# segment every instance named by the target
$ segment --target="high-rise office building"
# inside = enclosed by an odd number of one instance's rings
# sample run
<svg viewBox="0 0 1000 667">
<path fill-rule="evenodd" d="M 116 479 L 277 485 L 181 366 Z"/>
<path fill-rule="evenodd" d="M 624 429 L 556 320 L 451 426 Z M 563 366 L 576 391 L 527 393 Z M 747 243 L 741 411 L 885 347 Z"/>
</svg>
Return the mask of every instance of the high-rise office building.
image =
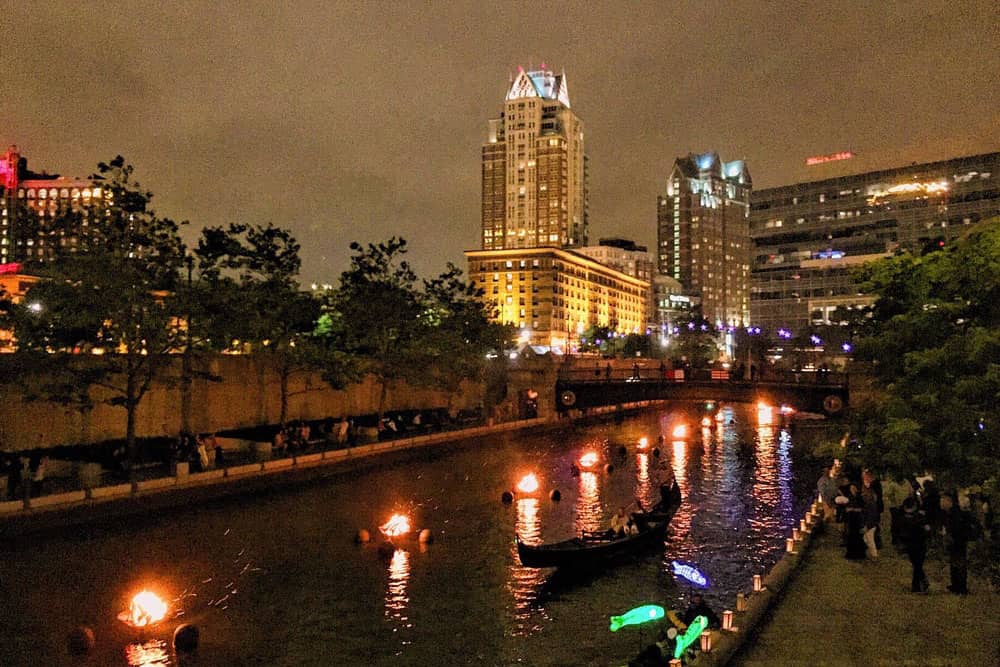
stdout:
<svg viewBox="0 0 1000 667">
<path fill-rule="evenodd" d="M 489 121 L 488 141 L 482 147 L 482 196 L 481 249 L 486 250 L 544 247 L 568 247 L 586 245 L 588 230 L 587 207 L 587 174 L 582 123 L 571 108 L 565 73 L 557 75 L 543 66 L 538 70 L 529 72 L 521 69 L 509 87 L 500 117 Z"/>
<path fill-rule="evenodd" d="M 751 300 L 752 324 L 773 330 L 783 326 L 795 332 L 810 325 L 839 323 L 838 308 L 861 308 L 873 302 L 873 297 L 862 293 L 851 277 L 851 268 L 903 248 L 918 252 L 945 244 L 979 221 L 1000 214 L 1000 152 L 979 155 L 753 191 L 750 220 L 754 251 Z"/>
<path fill-rule="evenodd" d="M 615 269 L 576 252 L 588 243 L 587 172 L 582 123 L 571 108 L 565 73 L 557 75 L 543 65 L 535 71 L 520 70 L 509 86 L 500 117 L 490 121 L 488 139 L 482 148 L 482 208 L 480 250 L 466 251 L 470 280 L 483 291 L 483 299 L 496 308 L 496 319 L 519 327 L 521 340 L 560 351 L 574 351 L 583 332 L 592 326 L 606 326 L 624 334 L 644 331 L 650 299 L 648 279 L 629 275 L 627 265 Z"/>
<path fill-rule="evenodd" d="M 57 248 L 74 250 L 85 242 L 86 228 L 91 222 L 94 207 L 103 205 L 103 191 L 89 180 L 32 172 L 27 167 L 27 160 L 20 155 L 16 146 L 11 146 L 0 158 L 0 264 L 19 262 L 33 263 L 51 261 Z M 57 218 L 70 211 L 80 214 L 71 227 L 54 224 Z"/>
<path fill-rule="evenodd" d="M 714 151 L 698 155 L 692 154 L 677 159 L 667 181 L 666 194 L 658 198 L 658 236 L 657 261 L 659 272 L 680 282 L 688 295 L 700 303 L 702 317 L 719 326 L 735 326 L 749 321 L 750 266 L 749 211 L 752 182 L 748 169 L 742 160 L 723 163 Z"/>
</svg>

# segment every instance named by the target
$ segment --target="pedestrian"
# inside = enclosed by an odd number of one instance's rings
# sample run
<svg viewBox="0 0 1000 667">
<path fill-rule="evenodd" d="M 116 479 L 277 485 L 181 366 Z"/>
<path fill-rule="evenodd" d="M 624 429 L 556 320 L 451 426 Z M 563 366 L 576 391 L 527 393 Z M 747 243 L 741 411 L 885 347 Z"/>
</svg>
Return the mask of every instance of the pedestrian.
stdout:
<svg viewBox="0 0 1000 667">
<path fill-rule="evenodd" d="M 822 474 L 817 483 L 817 489 L 819 497 L 823 505 L 824 513 L 824 522 L 831 523 L 836 519 L 836 505 L 835 500 L 838 494 L 837 483 L 834 476 L 837 468 L 832 464 L 825 467 Z"/>
<path fill-rule="evenodd" d="M 863 470 L 862 477 L 863 485 L 865 489 L 870 489 L 875 496 L 877 512 L 875 516 L 876 524 L 875 522 L 874 543 L 877 549 L 881 549 L 882 545 L 880 529 L 881 521 L 881 517 L 884 511 L 884 501 L 883 488 L 880 480 L 871 470 L 867 468 Z"/>
<path fill-rule="evenodd" d="M 209 462 L 206 444 L 206 436 L 200 434 L 197 439 L 196 472 L 203 472 L 208 470 Z"/>
<path fill-rule="evenodd" d="M 606 380 L 610 380 L 612 375 L 612 366 L 610 362 L 606 364 L 605 371 L 605 376 Z"/>
<path fill-rule="evenodd" d="M 967 582 L 968 557 L 967 550 L 969 541 L 978 537 L 978 524 L 969 512 L 960 507 L 957 498 L 954 494 L 941 496 L 940 501 L 942 528 L 945 538 L 945 544 L 949 558 L 950 578 L 951 582 L 947 589 L 954 594 L 965 595 L 969 593 Z"/>
<path fill-rule="evenodd" d="M 844 535 L 846 546 L 846 558 L 853 560 L 863 560 L 866 555 L 866 547 L 863 536 L 865 523 L 864 510 L 864 502 L 856 485 L 852 483 L 848 487 L 847 494 L 837 498 L 837 502 L 845 507 L 844 520 L 845 526 Z"/>
<path fill-rule="evenodd" d="M 336 441 L 339 446 L 343 446 L 347 444 L 348 440 L 349 421 L 345 418 L 341 418 L 337 427 L 337 432 Z"/>
<path fill-rule="evenodd" d="M 632 375 L 631 379 L 636 381 L 640 380 L 640 366 L 638 362 L 634 362 L 632 369 Z"/>
<path fill-rule="evenodd" d="M 863 501 L 864 532 L 863 537 L 866 548 L 866 554 L 869 560 L 877 560 L 878 556 L 878 547 L 876 541 L 876 532 L 878 528 L 880 517 L 878 509 L 878 499 L 873 489 L 869 486 L 864 486 L 861 490 L 861 497 Z"/>
<path fill-rule="evenodd" d="M 899 537 L 904 546 L 912 567 L 911 591 L 915 593 L 929 591 L 929 583 L 923 568 L 927 550 L 927 543 L 931 528 L 924 511 L 920 508 L 916 498 L 911 496 L 905 499 L 902 504 L 899 531 Z"/>
<path fill-rule="evenodd" d="M 48 459 L 39 452 L 35 451 L 31 455 L 29 459 L 29 469 L 31 485 L 31 494 L 33 497 L 42 495 L 44 487 L 45 475 L 45 470 Z"/>
</svg>

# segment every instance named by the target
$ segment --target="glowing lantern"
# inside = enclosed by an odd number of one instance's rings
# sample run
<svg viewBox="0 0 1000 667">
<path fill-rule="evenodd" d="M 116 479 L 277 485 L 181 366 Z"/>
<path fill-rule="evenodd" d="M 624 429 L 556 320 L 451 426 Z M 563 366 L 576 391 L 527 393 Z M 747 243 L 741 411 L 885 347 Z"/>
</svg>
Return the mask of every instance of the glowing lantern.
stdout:
<svg viewBox="0 0 1000 667">
<path fill-rule="evenodd" d="M 761 574 L 754 574 L 752 580 L 753 592 L 759 592 L 763 591 L 762 578 Z"/>
<path fill-rule="evenodd" d="M 687 648 L 697 639 L 699 639 L 702 633 L 708 627 L 708 619 L 704 616 L 697 616 L 688 627 L 685 633 L 677 637 L 674 655 L 675 658 L 681 658 Z"/>
<path fill-rule="evenodd" d="M 687 436 L 687 426 L 684 424 L 678 424 L 673 428 L 672 433 L 672 438 L 682 439 Z"/>
<path fill-rule="evenodd" d="M 664 608 L 657 605 L 644 605 L 633 609 L 620 616 L 614 616 L 610 617 L 610 632 L 617 632 L 620 628 L 631 625 L 640 625 L 645 623 L 663 618 L 665 614 Z"/>
<path fill-rule="evenodd" d="M 131 600 L 129 610 L 119 614 L 118 619 L 134 627 L 143 627 L 157 623 L 165 617 L 168 609 L 167 604 L 155 594 L 147 590 L 143 590 L 135 595 Z"/>
<path fill-rule="evenodd" d="M 638 443 L 638 447 L 641 449 L 645 449 L 647 448 L 649 443 L 648 438 L 644 436 L 639 439 Z"/>
<path fill-rule="evenodd" d="M 599 458 L 596 452 L 589 451 L 583 454 L 579 460 L 581 467 L 586 468 L 591 468 L 597 464 Z"/>
<path fill-rule="evenodd" d="M 706 653 L 711 652 L 712 648 L 711 635 L 710 631 L 706 630 L 701 633 L 700 638 L 700 647 L 702 652 Z"/>
<path fill-rule="evenodd" d="M 709 584 L 708 578 L 692 564 L 681 561 L 674 560 L 671 563 L 674 574 L 682 578 L 691 584 L 701 588 L 707 588 Z"/>
<path fill-rule="evenodd" d="M 530 473 L 521 478 L 517 486 L 517 491 L 528 494 L 536 492 L 539 487 L 539 483 L 535 474 Z"/>
<path fill-rule="evenodd" d="M 724 610 L 722 616 L 722 630 L 733 630 L 733 610 Z"/>
<path fill-rule="evenodd" d="M 395 537 L 407 534 L 411 529 L 408 517 L 402 514 L 393 514 L 385 525 L 380 526 L 380 530 L 388 537 Z"/>
</svg>

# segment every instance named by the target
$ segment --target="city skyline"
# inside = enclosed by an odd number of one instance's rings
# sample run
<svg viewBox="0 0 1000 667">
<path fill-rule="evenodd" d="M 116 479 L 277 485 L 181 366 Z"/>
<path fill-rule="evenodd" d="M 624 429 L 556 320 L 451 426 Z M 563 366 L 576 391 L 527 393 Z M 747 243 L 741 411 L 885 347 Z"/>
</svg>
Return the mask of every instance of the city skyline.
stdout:
<svg viewBox="0 0 1000 667">
<path fill-rule="evenodd" d="M 350 241 L 375 242 L 396 234 L 411 240 L 411 258 L 420 270 L 434 273 L 479 245 L 480 154 L 485 118 L 490 117 L 518 65 L 546 64 L 567 74 L 575 111 L 586 120 L 590 176 L 591 236 L 627 236 L 652 247 L 656 232 L 655 196 L 662 195 L 675 156 L 710 150 L 751 163 L 757 189 L 997 150 L 1000 115 L 989 101 L 997 54 L 990 46 L 990 4 L 976 1 L 961 5 L 926 3 L 919 8 L 882 6 L 841 12 L 828 6 L 795 14 L 764 9 L 734 21 L 725 6 L 704 6 L 565 7 L 543 32 L 531 4 L 493 10 L 474 5 L 395 9 L 385 17 L 372 6 L 351 8 L 302 5 L 269 16 L 254 8 L 141 8 L 110 21 L 103 11 L 83 11 L 78 3 L 51 3 L 44 13 L 14 6 L 3 60 L 8 81 L 0 143 L 17 144 L 32 168 L 83 177 L 119 152 L 131 161 L 160 214 L 191 221 L 193 229 L 239 220 L 291 227 L 303 246 L 303 281 L 333 281 L 346 265 Z M 851 150 L 855 158 L 806 168 L 805 158 Z"/>
</svg>

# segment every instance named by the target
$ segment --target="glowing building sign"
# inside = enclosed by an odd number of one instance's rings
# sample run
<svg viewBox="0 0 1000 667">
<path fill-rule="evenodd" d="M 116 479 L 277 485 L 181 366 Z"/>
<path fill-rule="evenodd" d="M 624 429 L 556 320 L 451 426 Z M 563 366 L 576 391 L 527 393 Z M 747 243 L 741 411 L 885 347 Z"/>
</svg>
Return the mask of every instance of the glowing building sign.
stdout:
<svg viewBox="0 0 1000 667">
<path fill-rule="evenodd" d="M 616 632 L 623 627 L 631 625 L 640 625 L 645 623 L 663 618 L 665 614 L 664 608 L 657 605 L 644 605 L 635 608 L 622 615 L 610 617 L 610 632 Z"/>
<path fill-rule="evenodd" d="M 836 153 L 827 155 L 808 157 L 805 162 L 807 166 L 813 166 L 830 162 L 846 160 L 852 158 L 856 155 L 850 151 L 843 151 Z"/>
<path fill-rule="evenodd" d="M 949 189 L 948 181 L 943 181 L 912 182 L 902 183 L 887 187 L 881 186 L 875 186 L 869 190 L 868 204 L 875 204 L 879 198 L 891 195 L 912 194 L 935 194 L 946 193 Z"/>
<path fill-rule="evenodd" d="M 674 659 L 680 659 L 686 649 L 693 643 L 700 638 L 701 634 L 708 626 L 708 619 L 704 616 L 697 616 L 688 627 L 685 633 L 677 637 L 674 655 Z"/>
<path fill-rule="evenodd" d="M 674 574 L 682 578 L 695 586 L 702 588 L 707 588 L 710 584 L 708 578 L 699 570 L 694 565 L 681 561 L 675 561 L 671 563 Z"/>
</svg>

